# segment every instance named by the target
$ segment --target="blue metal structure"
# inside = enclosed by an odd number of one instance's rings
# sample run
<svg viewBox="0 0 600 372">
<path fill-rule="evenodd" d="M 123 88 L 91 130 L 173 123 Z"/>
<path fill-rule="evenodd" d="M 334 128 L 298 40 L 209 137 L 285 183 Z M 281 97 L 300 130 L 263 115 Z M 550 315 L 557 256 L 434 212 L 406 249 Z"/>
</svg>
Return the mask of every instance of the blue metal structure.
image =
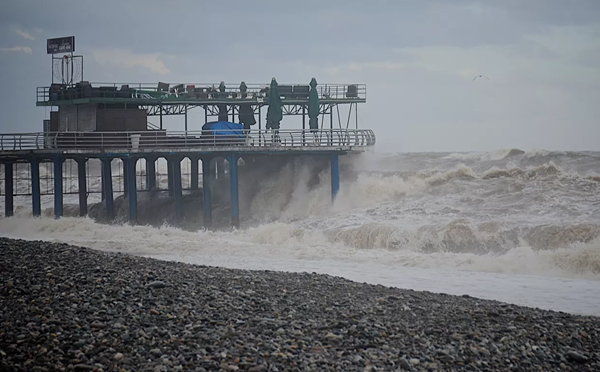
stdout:
<svg viewBox="0 0 600 372">
<path fill-rule="evenodd" d="M 231 223 L 232 228 L 240 228 L 238 173 L 238 159 L 248 156 L 329 156 L 331 172 L 331 194 L 334 201 L 340 189 L 340 172 L 339 155 L 361 152 L 375 143 L 374 136 L 371 131 L 341 131 L 337 133 L 326 130 L 318 133 L 306 131 L 287 133 L 281 129 L 273 138 L 260 133 L 260 142 L 245 137 L 243 144 L 238 137 L 231 144 L 226 141 L 215 145 L 194 142 L 188 137 L 176 140 L 175 146 L 168 136 L 161 140 L 151 138 L 152 143 L 144 148 L 130 149 L 127 140 L 130 133 L 101 137 L 101 141 L 86 142 L 81 138 L 86 135 L 72 137 L 78 143 L 70 142 L 59 148 L 45 146 L 48 134 L 37 134 L 34 140 L 43 139 L 44 143 L 30 142 L 31 136 L 12 137 L 12 150 L 3 149 L 7 142 L 0 133 L 0 163 L 5 163 L 5 216 L 13 215 L 14 173 L 13 163 L 29 162 L 31 171 L 31 189 L 33 216 L 41 216 L 40 163 L 51 161 L 54 166 L 54 216 L 59 219 L 63 214 L 63 169 L 65 160 L 70 159 L 77 161 L 80 216 L 87 215 L 86 165 L 89 159 L 99 159 L 101 163 L 103 198 L 107 221 L 115 219 L 112 165 L 114 159 L 122 162 L 124 171 L 124 192 L 128 205 L 129 221 L 134 225 L 138 220 L 137 206 L 138 192 L 155 188 L 157 184 L 156 171 L 156 160 L 161 157 L 167 159 L 169 194 L 173 197 L 175 217 L 178 221 L 184 217 L 181 162 L 185 158 L 190 158 L 192 167 L 191 190 L 199 189 L 198 161 L 202 161 L 202 183 L 204 228 L 212 228 L 212 207 L 211 176 L 214 172 L 210 163 L 227 159 L 229 166 L 228 174 Z M 136 163 L 143 158 L 146 162 L 146 188 L 139 188 L 136 177 Z M 21 148 L 14 148 L 17 142 Z"/>
</svg>

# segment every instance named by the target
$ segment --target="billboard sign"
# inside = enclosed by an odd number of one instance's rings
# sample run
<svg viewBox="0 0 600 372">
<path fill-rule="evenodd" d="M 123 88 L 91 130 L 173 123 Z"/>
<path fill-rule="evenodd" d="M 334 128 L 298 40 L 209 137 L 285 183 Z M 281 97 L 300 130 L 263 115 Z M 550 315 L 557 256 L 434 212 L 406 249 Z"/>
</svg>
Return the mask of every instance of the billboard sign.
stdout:
<svg viewBox="0 0 600 372">
<path fill-rule="evenodd" d="M 47 54 L 71 53 L 75 51 L 75 39 L 73 35 L 68 37 L 64 37 L 51 39 L 47 39 Z"/>
</svg>

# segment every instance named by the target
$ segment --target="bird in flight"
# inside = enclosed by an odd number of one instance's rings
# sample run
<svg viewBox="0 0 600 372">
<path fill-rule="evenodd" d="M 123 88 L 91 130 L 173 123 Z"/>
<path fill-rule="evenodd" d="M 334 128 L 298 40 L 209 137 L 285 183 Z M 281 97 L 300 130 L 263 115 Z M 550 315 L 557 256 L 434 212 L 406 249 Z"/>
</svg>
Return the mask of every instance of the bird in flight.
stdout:
<svg viewBox="0 0 600 372">
<path fill-rule="evenodd" d="M 483 75 L 478 75 L 474 77 L 472 81 L 476 80 L 478 78 L 485 78 L 489 80 L 489 78 L 487 76 Z"/>
</svg>

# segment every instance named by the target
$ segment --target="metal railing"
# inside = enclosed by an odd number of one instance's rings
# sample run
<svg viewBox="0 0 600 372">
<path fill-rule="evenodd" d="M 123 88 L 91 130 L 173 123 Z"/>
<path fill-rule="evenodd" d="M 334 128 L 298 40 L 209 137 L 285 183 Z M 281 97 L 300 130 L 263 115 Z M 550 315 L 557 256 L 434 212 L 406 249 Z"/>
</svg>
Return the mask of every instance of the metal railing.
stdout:
<svg viewBox="0 0 600 372">
<path fill-rule="evenodd" d="M 120 132 L 52 132 L 0 134 L 0 151 L 7 152 L 29 150 L 54 150 L 67 151 L 72 150 L 81 151 L 86 150 L 91 152 L 108 150 L 149 151 L 160 149 L 181 150 L 192 148 L 234 147 L 260 149 L 277 147 L 287 149 L 315 148 L 332 148 L 367 147 L 375 145 L 376 139 L 373 131 L 366 129 L 353 129 L 303 130 L 279 130 L 275 131 L 257 130 L 224 130 L 189 131 L 176 131 L 172 132 L 162 131 Z"/>
<path fill-rule="evenodd" d="M 99 99 L 149 101 L 219 100 L 236 100 L 245 99 L 258 102 L 267 102 L 269 91 L 269 84 L 247 84 L 247 92 L 241 92 L 239 84 L 226 84 L 224 89 L 220 89 L 218 84 L 196 83 L 178 83 L 174 84 L 164 83 L 111 83 L 81 82 L 71 86 L 56 84 L 49 87 L 38 87 L 36 92 L 37 102 L 47 102 L 68 101 L 78 99 Z M 320 99 L 349 100 L 366 100 L 366 84 L 319 84 L 316 88 Z M 307 100 L 310 88 L 308 84 L 279 84 L 278 90 L 282 100 Z"/>
</svg>

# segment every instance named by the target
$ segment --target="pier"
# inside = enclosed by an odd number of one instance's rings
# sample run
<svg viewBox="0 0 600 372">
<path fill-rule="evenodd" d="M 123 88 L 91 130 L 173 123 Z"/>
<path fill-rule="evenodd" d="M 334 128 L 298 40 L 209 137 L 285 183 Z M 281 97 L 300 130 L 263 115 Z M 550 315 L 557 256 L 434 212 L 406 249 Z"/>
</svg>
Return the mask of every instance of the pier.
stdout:
<svg viewBox="0 0 600 372">
<path fill-rule="evenodd" d="M 4 198 L 5 216 L 12 216 L 14 212 L 15 169 L 17 164 L 29 164 L 30 173 L 32 212 L 34 216 L 41 216 L 40 166 L 47 163 L 52 164 L 54 209 L 55 217 L 60 218 L 63 213 L 63 165 L 66 160 L 73 160 L 77 165 L 77 171 L 80 217 L 87 214 L 87 197 L 89 193 L 86 186 L 87 169 L 85 164 L 91 159 L 99 159 L 102 165 L 101 170 L 103 200 L 108 220 L 114 219 L 112 164 L 121 161 L 123 172 L 123 193 L 127 198 L 129 206 L 129 219 L 131 223 L 137 223 L 137 193 L 156 189 L 156 162 L 158 158 L 166 159 L 168 166 L 168 191 L 174 202 L 176 215 L 181 217 L 182 205 L 182 183 L 181 162 L 185 157 L 191 162 L 190 189 L 199 189 L 199 170 L 202 169 L 203 211 L 204 228 L 211 228 L 212 220 L 211 182 L 215 164 L 220 159 L 227 161 L 230 195 L 231 225 L 239 228 L 238 183 L 238 160 L 248 157 L 305 156 L 328 156 L 331 166 L 331 192 L 334 199 L 340 187 L 339 168 L 339 156 L 363 150 L 375 144 L 374 134 L 371 130 L 340 129 L 313 132 L 298 130 L 280 130 L 274 142 L 275 135 L 257 131 L 248 131 L 242 144 L 237 138 L 229 140 L 215 136 L 212 143 L 203 142 L 202 132 L 172 133 L 159 134 L 144 132 L 94 132 L 92 141 L 85 132 L 57 133 L 0 134 L 0 158 L 4 172 Z M 145 185 L 140 185 L 136 176 L 136 166 L 141 159 L 146 163 Z M 132 143 L 139 141 L 133 148 Z"/>
<path fill-rule="evenodd" d="M 47 50 L 52 56 L 52 84 L 36 88 L 36 106 L 50 108 L 49 118 L 44 119 L 42 131 L 31 133 L 0 133 L 0 155 L 4 184 L 0 191 L 4 198 L 4 216 L 9 217 L 14 214 L 14 196 L 31 196 L 32 215 L 42 215 L 41 195 L 53 195 L 55 218 L 64 216 L 64 193 L 78 193 L 80 217 L 88 215 L 88 195 L 95 192 L 101 193 L 108 222 L 115 218 L 114 193 L 114 180 L 120 177 L 119 191 L 127 200 L 129 221 L 135 224 L 138 220 L 138 196 L 140 192 L 165 191 L 173 201 L 175 217 L 182 217 L 184 191 L 202 190 L 204 227 L 212 228 L 212 183 L 219 175 L 228 177 L 231 227 L 239 228 L 238 162 L 261 157 L 266 165 L 273 157 L 328 157 L 330 165 L 332 201 L 340 190 L 339 157 L 346 154 L 363 152 L 376 144 L 373 130 L 358 128 L 358 104 L 366 103 L 366 86 L 362 84 L 320 84 L 314 77 L 307 83 L 279 84 L 275 78 L 264 84 L 228 83 L 96 83 L 83 80 L 83 56 L 74 55 L 74 37 L 53 39 L 49 45 L 62 45 L 71 52 L 58 57 L 56 48 Z M 101 190 L 93 190 L 89 183 L 91 158 L 100 162 Z M 184 131 L 166 131 L 163 125 L 163 116 L 183 116 Z M 157 181 L 157 159 L 166 159 L 168 181 L 166 190 L 161 189 Z M 72 183 L 71 172 L 64 173 L 67 160 L 70 165 L 76 164 L 77 186 L 64 191 L 66 182 Z M 282 128 L 283 119 L 289 116 L 300 116 L 301 128 Z M 200 123 L 188 120 L 189 110 L 204 110 L 204 120 Z M 190 164 L 188 185 L 182 185 L 182 162 L 185 158 Z M 145 176 L 141 179 L 136 172 L 139 163 L 145 164 Z M 17 168 L 27 167 L 27 177 L 17 176 Z M 41 179 L 52 181 L 52 187 L 41 188 Z M 27 182 L 27 192 L 21 192 L 20 182 Z M 113 174 L 114 164 L 118 164 L 119 174 Z M 44 167 L 43 178 L 40 171 Z"/>
<path fill-rule="evenodd" d="M 113 180 L 117 177 L 122 178 L 120 192 L 127 198 L 129 222 L 137 223 L 137 193 L 158 190 L 156 160 L 164 158 L 168 165 L 168 194 L 174 201 L 175 214 L 179 219 L 182 214 L 182 159 L 190 159 L 188 190 L 203 190 L 203 227 L 212 228 L 211 180 L 217 175 L 227 173 L 230 195 L 231 225 L 239 228 L 238 160 L 243 158 L 294 156 L 325 156 L 329 158 L 331 171 L 331 192 L 333 200 L 340 189 L 339 156 L 365 151 L 376 143 L 374 131 L 358 128 L 357 103 L 366 102 L 366 87 L 359 85 L 305 85 L 306 89 L 299 89 L 300 84 L 286 85 L 292 89 L 279 91 L 279 121 L 286 115 L 302 116 L 302 129 L 281 129 L 278 123 L 269 122 L 269 90 L 263 85 L 242 85 L 235 89 L 226 88 L 224 83 L 219 84 L 220 89 L 198 88 L 198 84 L 189 84 L 180 92 L 184 84 L 159 84 L 154 88 L 140 84 L 125 84 L 118 90 L 115 85 L 82 84 L 73 85 L 64 84 L 38 88 L 37 106 L 58 107 L 44 123 L 45 131 L 33 133 L 0 133 L 0 162 L 3 166 L 4 188 L 0 192 L 4 197 L 5 217 L 14 215 L 14 196 L 19 195 L 15 175 L 18 165 L 28 164 L 28 191 L 34 216 L 42 215 L 41 196 L 51 194 L 54 199 L 54 216 L 59 219 L 63 214 L 64 164 L 69 159 L 77 164 L 77 192 L 79 196 L 79 216 L 86 216 L 88 212 L 88 194 L 96 191 L 88 189 L 89 159 L 98 159 L 101 163 L 101 193 L 108 221 L 115 219 Z M 147 116 L 184 115 L 185 131 L 167 131 L 162 128 L 162 119 L 158 127 L 147 124 Z M 40 166 L 51 167 L 45 173 L 51 173 L 52 189 L 44 193 L 40 186 Z M 202 108 L 206 114 L 204 123 L 188 123 L 187 112 L 193 108 Z M 136 167 L 141 160 L 145 163 L 145 177 L 143 181 L 136 177 Z M 344 126 L 338 106 L 349 106 Z M 312 88 L 320 99 L 316 105 L 308 98 Z M 111 169 L 118 162 L 121 175 L 115 175 Z M 215 129 L 209 126 L 220 123 L 226 125 Z M 280 88 L 273 79 L 270 87 Z M 216 115 L 219 121 L 208 121 Z M 266 105 L 267 115 L 261 115 Z"/>
</svg>

